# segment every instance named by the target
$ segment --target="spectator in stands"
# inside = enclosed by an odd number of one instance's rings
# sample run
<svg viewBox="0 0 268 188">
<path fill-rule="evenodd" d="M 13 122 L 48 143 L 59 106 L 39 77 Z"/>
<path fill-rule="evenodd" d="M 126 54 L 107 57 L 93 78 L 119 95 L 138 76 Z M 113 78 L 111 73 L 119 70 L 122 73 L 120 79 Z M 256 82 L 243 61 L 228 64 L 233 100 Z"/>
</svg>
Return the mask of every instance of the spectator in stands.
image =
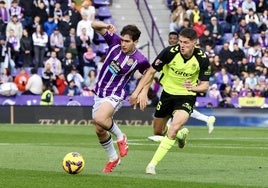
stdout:
<svg viewBox="0 0 268 188">
<path fill-rule="evenodd" d="M 215 41 L 214 37 L 211 34 L 209 29 L 207 27 L 204 31 L 204 33 L 200 36 L 199 40 L 199 44 L 202 49 L 205 49 L 205 46 L 208 45 L 212 47 L 213 49 L 215 46 Z"/>
<path fill-rule="evenodd" d="M 1 35 L 0 36 L 0 70 L 3 70 L 3 68 L 7 68 L 8 66 L 7 58 L 8 60 L 7 55 L 7 49 L 6 45 L 5 36 Z"/>
<path fill-rule="evenodd" d="M 218 89 L 216 84 L 212 84 L 214 85 L 210 86 L 209 90 L 207 92 L 207 97 L 214 99 L 217 99 L 219 101 L 223 100 L 222 99 L 221 93 L 220 93 L 219 89 Z"/>
<path fill-rule="evenodd" d="M 223 99 L 227 97 L 231 97 L 232 93 L 232 86 L 226 85 L 226 86 L 222 92 L 221 90 L 221 95 Z"/>
<path fill-rule="evenodd" d="M 247 14 L 251 8 L 255 13 L 256 11 L 256 3 L 252 0 L 244 0 L 242 3 L 242 10 L 244 14 Z"/>
<path fill-rule="evenodd" d="M 260 0 L 256 1 L 256 11 L 258 14 L 262 13 L 266 10 L 267 12 L 268 8 L 268 5 L 266 0 Z"/>
<path fill-rule="evenodd" d="M 97 66 L 95 61 L 94 58 L 96 57 L 96 53 L 94 53 L 92 46 L 88 46 L 87 50 L 88 51 L 84 53 L 83 58 L 82 67 L 83 65 L 83 75 L 84 79 L 86 78 L 90 70 L 97 70 Z"/>
<path fill-rule="evenodd" d="M 245 54 L 243 50 L 239 47 L 237 43 L 234 43 L 233 48 L 234 48 L 232 52 L 231 53 L 231 57 L 235 63 L 239 64 L 241 63 L 243 58 L 245 58 Z"/>
<path fill-rule="evenodd" d="M 87 0 L 89 1 L 84 1 L 82 4 L 82 6 L 80 10 L 81 15 L 82 15 L 86 14 L 88 19 L 88 20 L 92 21 L 91 22 L 95 20 L 96 11 L 94 6 L 93 5 L 92 0 Z"/>
<path fill-rule="evenodd" d="M 246 57 L 248 54 L 248 52 L 249 48 L 253 47 L 255 42 L 254 41 L 252 37 L 253 36 L 251 36 L 249 31 L 247 31 L 244 33 L 244 37 L 242 38 L 243 42 L 243 47 L 244 47 L 243 49 L 245 53 Z"/>
<path fill-rule="evenodd" d="M 21 0 L 19 1 L 19 5 L 23 10 L 23 17 L 24 19 L 20 22 L 22 22 L 23 28 L 27 28 L 28 30 L 28 27 L 32 24 L 34 15 L 34 11 L 33 11 L 35 8 L 33 1 L 26 1 Z"/>
<path fill-rule="evenodd" d="M 259 43 L 261 50 L 262 48 L 262 53 L 264 53 L 267 48 L 268 50 L 268 35 L 267 35 L 265 30 L 261 30 L 260 34 L 256 41 L 258 43 Z"/>
<path fill-rule="evenodd" d="M 6 23 L 2 20 L 1 13 L 0 15 L 0 37 L 1 35 L 5 36 L 6 32 Z M 0 9 L 0 11 L 1 11 L 1 10 Z"/>
<path fill-rule="evenodd" d="M 254 72 L 254 68 L 253 66 L 249 66 L 248 60 L 247 58 L 243 58 L 242 61 L 242 63 L 238 65 L 238 69 L 239 75 L 241 78 L 242 79 L 247 77 L 249 72 Z"/>
<path fill-rule="evenodd" d="M 76 8 L 76 2 L 74 1 L 73 0 L 70 4 L 70 6 L 67 12 L 69 13 L 70 19 L 72 24 L 74 28 L 78 28 L 77 27 L 78 22 L 82 19 L 82 17 L 80 13 Z"/>
<path fill-rule="evenodd" d="M 249 27 L 246 23 L 245 18 L 241 18 L 239 21 L 239 23 L 235 29 L 234 32 L 239 33 L 239 37 L 242 39 L 244 38 L 246 33 L 249 32 L 250 28 Z"/>
<path fill-rule="evenodd" d="M 88 96 L 93 96 L 94 94 L 94 90 L 96 86 L 97 82 L 96 70 L 90 70 L 86 78 L 85 79 L 85 85 L 86 89 L 88 92 Z"/>
<path fill-rule="evenodd" d="M 19 1 L 17 0 L 13 0 L 10 8 L 9 9 L 10 16 L 12 17 L 16 15 L 18 19 L 19 23 L 20 22 L 24 19 L 24 11 L 22 7 L 20 6 L 19 5 Z"/>
<path fill-rule="evenodd" d="M 11 19 L 8 23 L 6 29 L 6 37 L 9 37 L 9 33 L 10 35 L 9 31 L 12 30 L 14 31 L 14 35 L 20 40 L 22 36 L 22 33 L 23 27 L 21 23 L 21 22 L 18 21 L 18 19 L 17 15 L 13 15 Z"/>
<path fill-rule="evenodd" d="M 27 29 L 23 29 L 23 33 L 22 37 L 20 41 L 20 51 L 22 58 L 22 66 L 25 67 L 29 67 L 30 65 L 33 66 L 32 62 L 33 58 L 32 54 L 33 48 L 33 41 L 31 36 L 29 36 Z"/>
<path fill-rule="evenodd" d="M 46 50 L 46 47 L 48 43 L 48 36 L 43 30 L 43 29 L 42 25 L 38 25 L 36 28 L 36 30 L 32 35 L 33 44 L 34 54 L 34 58 L 35 68 L 38 69 L 38 67 L 43 67 L 44 58 Z"/>
<path fill-rule="evenodd" d="M 245 85 L 248 85 L 248 88 L 254 90 L 254 89 L 258 83 L 257 75 L 256 77 L 255 74 L 256 73 L 250 72 L 249 75 L 245 80 Z"/>
<path fill-rule="evenodd" d="M 262 58 L 262 61 L 265 67 L 268 68 L 268 48 L 266 48 L 266 51 L 265 49 L 264 54 Z"/>
<path fill-rule="evenodd" d="M 237 14 L 237 10 L 235 7 L 232 11 L 231 9 L 231 12 L 227 14 L 226 19 L 226 21 L 229 25 L 231 29 L 231 32 L 234 33 L 235 33 L 235 29 L 239 23 L 239 19 Z"/>
<path fill-rule="evenodd" d="M 73 57 L 77 57 L 78 53 L 78 46 L 81 42 L 81 41 L 76 34 L 75 28 L 71 28 L 69 32 L 69 35 L 65 38 L 64 42 L 64 46 L 66 50 L 67 51 L 71 52 Z"/>
<path fill-rule="evenodd" d="M 62 12 L 66 12 L 67 11 L 69 6 L 71 3 L 72 2 L 75 0 L 58 0 L 55 2 L 58 2 L 61 6 L 61 8 Z"/>
<path fill-rule="evenodd" d="M 206 25 L 205 24 L 204 25 L 202 20 L 201 17 L 198 21 L 198 22 L 193 24 L 193 28 L 197 33 L 198 37 L 202 36 L 203 34 L 206 29 Z"/>
<path fill-rule="evenodd" d="M 77 67 L 77 63 L 73 57 L 72 53 L 70 51 L 66 51 L 65 56 L 65 57 L 62 61 L 62 68 L 64 73 L 65 79 L 67 76 L 71 71 L 73 67 Z"/>
<path fill-rule="evenodd" d="M 216 45 L 222 45 L 224 41 L 223 40 L 222 38 L 224 33 L 222 26 L 220 25 L 216 17 L 212 17 L 211 20 L 211 22 L 207 25 L 209 26 L 207 26 L 210 31 L 210 32 L 212 35 L 216 43 Z"/>
<path fill-rule="evenodd" d="M 67 76 L 67 78 L 66 76 L 68 82 L 71 82 L 69 81 L 73 80 L 75 84 L 78 88 L 80 92 L 81 93 L 83 89 L 84 85 L 84 79 L 78 71 L 76 67 L 73 67 L 71 71 Z"/>
<path fill-rule="evenodd" d="M 40 1 L 35 9 L 34 15 L 37 16 L 41 17 L 40 18 L 40 25 L 44 26 L 43 25 L 48 19 L 49 14 L 47 13 L 45 5 L 43 1 Z"/>
<path fill-rule="evenodd" d="M 170 29 L 168 30 L 173 31 L 179 31 L 183 24 L 184 19 L 188 17 L 187 16 L 185 8 L 181 5 L 177 5 L 177 7 L 173 12 L 171 16 Z"/>
<path fill-rule="evenodd" d="M 202 15 L 203 15 L 202 19 L 203 17 L 203 22 L 208 28 L 209 24 L 210 26 L 211 20 L 213 17 L 217 18 L 217 13 L 214 11 L 213 6 L 210 2 L 208 4 L 207 2 L 207 7 L 205 13 L 204 11 Z"/>
<path fill-rule="evenodd" d="M 238 76 L 238 64 L 236 62 L 235 63 L 231 57 L 228 57 L 227 60 L 223 66 L 225 67 L 227 72 L 231 74 L 231 78 L 234 78 L 237 74 Z"/>
<path fill-rule="evenodd" d="M 76 31 L 76 35 L 79 36 L 84 35 L 88 36 L 91 42 L 92 42 L 94 35 L 94 31 L 92 27 L 91 26 L 91 22 L 88 18 L 87 14 L 83 14 L 85 15 L 82 15 L 82 20 L 79 21 L 77 25 Z M 83 31 L 84 30 L 86 31 Z"/>
<path fill-rule="evenodd" d="M 71 22 L 70 17 L 68 12 L 67 12 L 65 13 L 64 14 L 63 19 L 58 23 L 58 27 L 60 32 L 63 36 L 65 39 L 68 36 L 71 28 L 74 27 L 72 23 Z"/>
<path fill-rule="evenodd" d="M 74 80 L 70 80 L 69 82 L 68 80 L 68 85 L 65 89 L 64 91 L 64 95 L 71 97 L 76 96 L 81 94 L 81 90 L 77 87 Z"/>
<path fill-rule="evenodd" d="M 231 56 L 231 51 L 229 49 L 229 42 L 225 42 L 223 45 L 223 46 L 219 52 L 219 55 L 218 53 L 220 60 L 220 61 L 223 65 L 224 62 L 226 62 L 227 58 Z"/>
<path fill-rule="evenodd" d="M 61 8 L 61 4 L 58 2 L 56 2 L 54 8 L 53 12 L 53 16 L 55 20 L 56 23 L 58 23 L 62 20 L 63 14 L 63 12 Z"/>
<path fill-rule="evenodd" d="M 7 39 L 6 38 L 7 47 L 9 55 L 10 61 L 13 61 L 15 64 L 16 69 L 17 67 L 21 67 L 22 66 L 19 62 L 20 46 L 20 39 L 15 35 L 15 31 L 12 29 L 10 29 L 8 33 L 9 33 Z"/>
<path fill-rule="evenodd" d="M 243 40 L 239 37 L 239 33 L 235 32 L 233 35 L 232 39 L 230 41 L 226 41 L 229 42 L 229 49 L 232 53 L 234 50 L 234 44 L 239 45 L 237 46 L 241 49 L 243 49 Z"/>
<path fill-rule="evenodd" d="M 212 46 L 208 45 L 206 45 L 204 50 L 208 57 L 209 57 L 210 61 L 214 61 L 213 60 L 216 54 L 215 53 L 214 48 L 213 50 Z"/>
<path fill-rule="evenodd" d="M 267 9 L 263 11 L 260 16 L 260 26 L 259 27 L 260 31 L 264 30 L 265 32 L 268 28 L 268 9 Z"/>
<path fill-rule="evenodd" d="M 183 24 L 177 33 L 179 33 L 182 29 L 186 28 L 190 28 L 192 26 L 189 19 L 187 18 L 185 18 L 183 22 Z"/>
<path fill-rule="evenodd" d="M 1 84 L 8 82 L 13 82 L 13 78 L 8 68 L 3 68 L 2 70 L 1 68 L 0 83 Z"/>
<path fill-rule="evenodd" d="M 213 6 L 214 4 L 214 9 L 218 16 L 217 16 L 219 21 L 225 21 L 228 13 L 227 12 L 227 1 L 225 0 L 215 0 Z"/>
<path fill-rule="evenodd" d="M 243 82 L 238 75 L 234 80 L 233 83 L 232 87 L 232 91 L 235 91 L 239 93 L 240 91 L 243 87 Z"/>
<path fill-rule="evenodd" d="M 50 53 L 50 58 L 46 60 L 44 64 L 50 64 L 51 70 L 52 71 L 54 75 L 58 76 L 59 74 L 63 72 L 62 67 L 61 61 L 57 58 L 57 54 L 56 51 L 52 50 Z"/>
<path fill-rule="evenodd" d="M 198 7 L 201 12 L 201 14 L 203 14 L 207 11 L 210 10 L 210 7 L 213 11 L 214 7 L 213 9 L 213 4 L 208 0 L 200 0 L 200 2 L 196 4 L 198 4 Z"/>
<path fill-rule="evenodd" d="M 221 101 L 220 102 L 218 105 L 218 107 L 225 108 L 235 108 L 234 103 L 233 105 L 232 101 L 230 97 L 227 97 L 225 98 Z"/>
<path fill-rule="evenodd" d="M 0 16 L 5 24 L 7 24 L 9 21 L 9 16 L 10 18 L 9 14 L 9 11 L 6 6 L 6 4 L 4 0 L 1 0 L 0 3 Z"/>
<path fill-rule="evenodd" d="M 49 39 L 50 45 L 50 50 L 55 51 L 56 53 L 56 57 L 60 60 L 62 60 L 64 57 L 65 56 L 64 51 L 64 38 L 62 34 L 60 32 L 58 27 L 56 27 L 53 32 L 50 36 L 49 38 L 50 40 Z"/>
<path fill-rule="evenodd" d="M 217 55 L 215 55 L 213 59 L 213 61 L 210 61 L 211 69 L 211 71 L 212 75 L 216 75 L 216 73 L 220 72 L 222 67 L 219 56 Z"/>
<path fill-rule="evenodd" d="M 81 33 L 82 34 L 78 35 L 78 43 L 75 45 L 77 45 L 78 55 L 79 62 L 83 62 L 83 56 L 86 51 L 87 53 L 87 49 L 91 44 L 91 39 L 89 35 L 88 36 L 86 28 L 83 28 Z"/>
<path fill-rule="evenodd" d="M 169 45 L 173 45 L 177 44 L 179 39 L 178 40 L 179 34 L 175 31 L 171 31 L 173 32 L 169 32 L 168 37 L 168 41 Z"/>
<path fill-rule="evenodd" d="M 254 46 L 250 47 L 248 50 L 248 52 L 246 56 L 247 57 L 249 62 L 249 66 L 254 66 L 256 60 L 259 56 L 261 59 L 262 55 L 262 51 L 258 42 L 256 42 L 255 41 Z"/>
<path fill-rule="evenodd" d="M 58 91 L 58 95 L 64 95 L 64 92 L 67 87 L 68 87 L 68 83 L 67 83 L 65 75 L 62 73 L 60 73 L 56 79 L 56 86 Z"/>
<path fill-rule="evenodd" d="M 223 89 L 227 86 L 225 85 L 228 85 L 232 86 L 232 78 L 231 74 L 227 72 L 226 68 L 223 67 L 219 73 L 217 73 L 215 78 L 216 80 L 217 87 L 220 91 L 225 90 Z"/>
<path fill-rule="evenodd" d="M 199 9 L 197 5 L 196 4 L 191 12 L 191 14 L 189 18 L 190 20 L 191 25 L 192 25 L 198 22 L 199 19 L 202 19 L 202 15 L 200 10 Z"/>
<path fill-rule="evenodd" d="M 251 7 L 248 11 L 248 12 L 245 16 L 245 20 L 247 25 L 248 25 L 250 33 L 253 34 L 257 33 L 260 31 L 258 30 L 259 24 L 260 24 L 258 15 L 254 12 L 252 8 Z"/>
<path fill-rule="evenodd" d="M 26 91 L 26 85 L 28 81 L 29 77 L 28 73 L 27 73 L 23 67 L 22 68 L 21 66 L 20 71 L 16 76 L 15 74 L 14 82 L 17 86 L 20 93 L 22 93 Z"/>
<path fill-rule="evenodd" d="M 58 24 L 55 20 L 53 16 L 54 15 L 49 15 L 48 18 L 49 19 L 45 21 L 43 25 L 44 25 L 44 30 L 48 36 L 49 37 L 51 36 L 56 28 L 58 28 Z"/>
<path fill-rule="evenodd" d="M 53 91 L 54 94 L 58 94 L 58 91 L 56 85 L 56 80 L 57 76 L 52 71 L 51 65 L 50 63 L 46 63 L 44 69 L 42 71 L 42 80 L 44 85 L 50 86 L 50 87 Z"/>
<path fill-rule="evenodd" d="M 257 76 L 260 76 L 262 74 L 264 67 L 264 63 L 263 65 L 261 57 L 258 57 L 255 62 L 255 71 L 254 71 Z"/>
<path fill-rule="evenodd" d="M 172 14 L 174 11 L 175 11 L 178 5 L 182 5 L 183 6 L 184 5 L 184 1 L 178 0 L 171 0 L 171 4 L 170 2 L 171 6 L 171 8 L 170 9 Z"/>
<path fill-rule="evenodd" d="M 37 74 L 37 70 L 34 68 L 32 68 L 31 71 L 31 76 L 29 78 L 27 83 L 25 87 L 25 92 L 21 93 L 24 95 L 38 95 L 42 94 L 42 90 L 43 84 L 41 76 Z"/>
<path fill-rule="evenodd" d="M 27 29 L 29 33 L 29 36 L 33 36 L 32 35 L 36 30 L 37 26 L 41 24 L 40 21 L 40 17 L 38 16 L 34 16 L 33 21 L 29 27 Z"/>
</svg>

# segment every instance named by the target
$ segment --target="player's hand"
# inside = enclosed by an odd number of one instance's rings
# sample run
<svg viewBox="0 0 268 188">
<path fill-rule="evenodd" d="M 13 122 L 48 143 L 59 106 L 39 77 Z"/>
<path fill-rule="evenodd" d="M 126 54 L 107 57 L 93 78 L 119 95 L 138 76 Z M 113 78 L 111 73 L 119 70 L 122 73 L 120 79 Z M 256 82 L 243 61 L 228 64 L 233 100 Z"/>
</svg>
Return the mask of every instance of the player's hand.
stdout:
<svg viewBox="0 0 268 188">
<path fill-rule="evenodd" d="M 132 107 L 133 105 L 133 109 L 136 109 L 138 98 L 138 96 L 132 95 L 131 95 L 128 100 L 131 105 Z"/>
<path fill-rule="evenodd" d="M 189 80 L 185 80 L 184 84 L 183 84 L 186 88 L 188 91 L 194 91 L 195 86 L 193 86 L 191 82 Z"/>
<path fill-rule="evenodd" d="M 116 27 L 114 25 L 110 24 L 108 24 L 106 28 L 107 28 L 110 34 L 112 34 L 116 33 Z"/>
<path fill-rule="evenodd" d="M 138 104 L 139 102 L 140 110 L 144 111 L 144 110 L 148 104 L 148 98 L 147 93 L 143 92 L 141 92 L 138 97 L 137 102 Z"/>
</svg>

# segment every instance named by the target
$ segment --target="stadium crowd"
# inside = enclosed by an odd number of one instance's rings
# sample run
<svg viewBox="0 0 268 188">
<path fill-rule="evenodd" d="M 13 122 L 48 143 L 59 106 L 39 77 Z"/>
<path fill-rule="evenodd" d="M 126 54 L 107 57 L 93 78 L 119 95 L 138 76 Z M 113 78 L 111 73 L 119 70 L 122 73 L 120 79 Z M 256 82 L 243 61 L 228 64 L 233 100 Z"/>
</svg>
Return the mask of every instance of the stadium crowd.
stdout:
<svg viewBox="0 0 268 188">
<path fill-rule="evenodd" d="M 43 91 L 42 85 L 51 86 L 55 95 L 76 95 L 93 96 L 92 90 L 96 83 L 96 76 L 105 56 L 105 45 L 102 41 L 102 37 L 95 33 L 91 26 L 93 20 L 98 19 L 98 9 L 91 0 L 84 0 L 79 8 L 74 1 L 66 0 L 16 0 L 8 1 L 0 0 L 0 63 L 1 67 L 0 86 L 8 82 L 14 82 L 18 89 L 17 95 L 26 94 L 40 95 Z M 209 57 L 213 74 L 210 81 L 211 86 L 208 92 L 201 95 L 219 99 L 222 106 L 228 106 L 223 101 L 228 102 L 230 98 L 248 96 L 268 97 L 268 13 L 267 0 L 165 0 L 170 12 L 170 22 L 169 27 L 171 32 L 178 32 L 185 27 L 193 27 L 198 33 L 200 47 L 204 49 Z M 150 99 L 156 103 L 160 87 L 156 77 L 149 94 Z M 133 91 L 138 80 L 133 76 L 133 81 L 128 85 L 129 93 Z"/>
</svg>

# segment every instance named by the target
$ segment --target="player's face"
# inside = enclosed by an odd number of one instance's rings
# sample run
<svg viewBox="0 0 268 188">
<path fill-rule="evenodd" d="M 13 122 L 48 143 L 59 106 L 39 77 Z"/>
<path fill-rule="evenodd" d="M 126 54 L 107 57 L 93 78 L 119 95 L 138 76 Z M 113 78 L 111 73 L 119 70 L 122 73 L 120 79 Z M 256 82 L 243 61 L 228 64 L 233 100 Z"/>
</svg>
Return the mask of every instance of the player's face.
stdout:
<svg viewBox="0 0 268 188">
<path fill-rule="evenodd" d="M 121 50 L 126 54 L 131 54 L 135 51 L 136 47 L 137 41 L 133 41 L 131 37 L 128 35 L 123 35 L 125 36 L 121 36 Z"/>
<path fill-rule="evenodd" d="M 193 51 L 196 44 L 196 40 L 193 40 L 193 41 L 188 38 L 181 36 L 180 35 L 179 40 L 180 50 L 182 55 L 187 58 L 190 58 L 188 57 L 192 56 Z"/>
</svg>

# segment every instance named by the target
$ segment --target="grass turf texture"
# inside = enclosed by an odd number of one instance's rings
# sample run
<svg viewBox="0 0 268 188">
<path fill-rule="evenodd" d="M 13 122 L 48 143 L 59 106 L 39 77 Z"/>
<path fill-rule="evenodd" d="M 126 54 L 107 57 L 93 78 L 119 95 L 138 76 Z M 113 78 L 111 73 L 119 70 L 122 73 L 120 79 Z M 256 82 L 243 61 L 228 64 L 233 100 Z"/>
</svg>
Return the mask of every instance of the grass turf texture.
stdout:
<svg viewBox="0 0 268 188">
<path fill-rule="evenodd" d="M 121 165 L 115 168 L 114 172 L 105 175 L 101 172 L 107 160 L 106 155 L 98 143 L 93 126 L 64 126 L 26 125 L 0 125 L 0 187 L 10 188 L 31 187 L 39 188 L 73 187 L 77 187 L 81 188 L 86 187 L 94 188 L 105 187 L 125 187 L 129 188 L 134 187 L 160 187 L 221 188 L 225 188 L 268 187 L 268 141 L 267 136 L 268 132 L 267 128 L 218 127 L 209 136 L 206 127 L 188 127 L 190 131 L 188 142 L 184 149 L 179 149 L 176 144 L 159 164 L 156 169 L 157 174 L 155 176 L 145 174 L 145 167 L 152 157 L 159 144 L 147 140 L 147 136 L 150 136 L 152 132 L 152 127 L 145 127 L 121 126 L 122 130 L 127 133 L 129 141 L 129 152 L 127 156 L 121 160 Z M 79 175 L 70 175 L 63 171 L 61 164 L 64 155 L 72 151 L 76 151 L 82 154 L 86 163 L 84 170 Z"/>
</svg>

